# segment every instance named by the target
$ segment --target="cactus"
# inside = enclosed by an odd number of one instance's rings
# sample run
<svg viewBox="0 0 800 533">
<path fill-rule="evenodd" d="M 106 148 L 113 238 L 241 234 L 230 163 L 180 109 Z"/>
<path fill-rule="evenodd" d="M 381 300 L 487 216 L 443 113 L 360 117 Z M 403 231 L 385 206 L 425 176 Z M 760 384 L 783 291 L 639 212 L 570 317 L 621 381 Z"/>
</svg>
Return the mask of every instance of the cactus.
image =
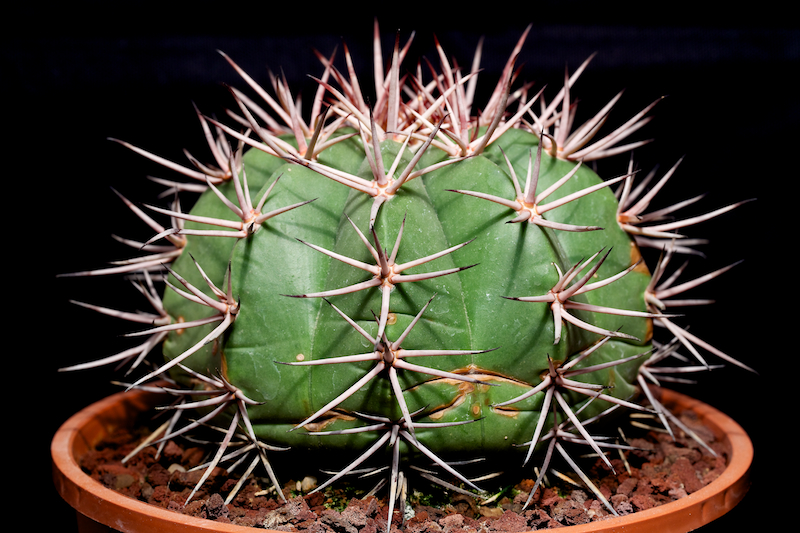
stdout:
<svg viewBox="0 0 800 533">
<path fill-rule="evenodd" d="M 321 57 L 323 72 L 307 122 L 281 77 L 272 77 L 272 95 L 224 56 L 265 104 L 257 104 L 242 91 L 230 89 L 236 110 L 233 125 L 197 113 L 216 165 L 203 164 L 190 155 L 191 166 L 178 165 L 122 141 L 118 142 L 190 179 L 164 183 L 170 193 L 201 193 L 188 212 L 176 199 L 169 207 L 137 206 L 118 195 L 156 234 L 145 243 L 131 243 L 144 251 L 141 257 L 112 267 L 74 275 L 126 274 L 154 308 L 152 313 L 130 313 L 86 303 L 80 305 L 146 325 L 130 335 L 145 338 L 138 347 L 69 370 L 119 364 L 141 374 L 128 388 L 157 386 L 178 396 L 174 418 L 157 444 L 217 419 L 227 427 L 212 466 L 226 459 L 231 441 L 240 437 L 279 487 L 269 459 L 288 447 L 319 454 L 357 450 L 351 462 L 317 489 L 341 479 L 386 446 L 392 449 L 391 506 L 397 493 L 400 465 L 424 457 L 472 489 L 481 490 L 443 457 L 498 456 L 520 449 L 514 460 L 527 464 L 537 449 L 548 448 L 538 486 L 554 449 L 565 454 L 561 441 L 578 439 L 600 454 L 605 442 L 589 434 L 587 423 L 621 407 L 656 412 L 668 429 L 670 416 L 648 392 L 659 362 L 683 347 L 707 370 L 706 352 L 734 365 L 749 368 L 680 327 L 670 308 L 706 302 L 671 299 L 731 268 L 725 267 L 696 280 L 677 282 L 668 264 L 676 254 L 693 254 L 693 242 L 678 231 L 736 207 L 737 203 L 693 219 L 662 221 L 680 206 L 647 213 L 650 201 L 676 171 L 678 163 L 647 190 L 655 175 L 642 176 L 630 162 L 616 177 L 599 177 L 590 162 L 630 151 L 645 143 L 627 139 L 649 121 L 654 102 L 610 133 L 598 135 L 618 96 L 586 123 L 576 126 L 573 87 L 590 60 L 565 77 L 562 89 L 549 101 L 526 85 L 516 88 L 515 49 L 489 101 L 480 109 L 471 101 L 480 66 L 463 73 L 450 65 L 440 46 L 441 70 L 425 80 L 420 70 L 405 75 L 401 66 L 407 48 L 396 43 L 388 70 L 376 66 L 375 103 L 367 104 L 355 73 L 336 70 L 333 59 Z M 641 254 L 644 247 L 662 249 L 660 260 L 648 268 Z M 149 368 L 144 361 L 162 343 L 164 360 Z M 181 414 L 198 408 L 197 421 L 180 423 Z M 169 227 L 155 221 L 160 216 L 173 222 Z"/>
</svg>

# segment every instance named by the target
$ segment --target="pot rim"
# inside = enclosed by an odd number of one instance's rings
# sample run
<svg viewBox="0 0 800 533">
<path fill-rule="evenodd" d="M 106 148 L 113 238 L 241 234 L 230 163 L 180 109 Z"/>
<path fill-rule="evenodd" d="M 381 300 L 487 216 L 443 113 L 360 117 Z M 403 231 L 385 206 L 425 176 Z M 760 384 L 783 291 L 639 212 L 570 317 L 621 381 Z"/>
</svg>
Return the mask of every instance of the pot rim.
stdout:
<svg viewBox="0 0 800 533">
<path fill-rule="evenodd" d="M 251 527 L 220 523 L 177 513 L 130 498 L 104 486 L 83 472 L 76 459 L 96 444 L 102 437 L 137 414 L 158 405 L 164 394 L 138 390 L 114 394 L 87 407 L 69 418 L 54 435 L 51 446 L 54 484 L 64 500 L 81 514 L 109 527 L 128 533 L 187 533 L 191 532 L 252 533 Z M 703 488 L 676 501 L 631 514 L 558 529 L 566 533 L 615 533 L 636 531 L 636 527 L 664 533 L 684 533 L 702 526 L 725 514 L 741 501 L 750 486 L 749 472 L 753 457 L 753 443 L 740 425 L 719 410 L 688 396 L 666 389 L 654 389 L 663 404 L 681 409 L 691 409 L 719 437 L 723 437 L 730 449 L 729 464 L 719 477 Z"/>
</svg>

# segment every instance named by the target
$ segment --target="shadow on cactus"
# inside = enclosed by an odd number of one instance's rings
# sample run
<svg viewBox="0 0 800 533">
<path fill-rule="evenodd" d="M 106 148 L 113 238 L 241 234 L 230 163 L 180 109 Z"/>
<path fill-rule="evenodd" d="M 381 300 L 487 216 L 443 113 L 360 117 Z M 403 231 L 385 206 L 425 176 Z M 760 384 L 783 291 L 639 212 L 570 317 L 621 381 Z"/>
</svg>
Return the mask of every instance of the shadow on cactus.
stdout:
<svg viewBox="0 0 800 533">
<path fill-rule="evenodd" d="M 140 346 L 64 371 L 114 364 L 137 376 L 126 387 L 163 389 L 174 395 L 173 415 L 148 444 L 163 446 L 168 439 L 222 421 L 222 437 L 209 468 L 250 457 L 246 474 L 262 463 L 276 488 L 280 486 L 269 460 L 289 448 L 330 458 L 328 468 L 337 469 L 317 491 L 350 474 L 387 471 L 392 507 L 409 469 L 419 469 L 425 477 L 482 498 L 480 483 L 467 478 L 453 461 L 465 457 L 498 458 L 536 473 L 538 487 L 556 450 L 613 513 L 617 514 L 565 450 L 580 443 L 603 457 L 609 441 L 592 433 L 611 412 L 629 408 L 656 414 L 667 428 L 678 422 L 649 394 L 649 385 L 674 373 L 708 370 L 707 354 L 751 370 L 688 331 L 675 309 L 709 302 L 674 298 L 725 271 L 729 266 L 694 280 L 680 281 L 681 268 L 668 271 L 675 255 L 696 253 L 697 242 L 679 231 L 738 206 L 730 205 L 697 218 L 675 219 L 672 214 L 694 200 L 648 213 L 650 202 L 678 167 L 659 178 L 637 172 L 632 162 L 617 177 L 599 177 L 590 161 L 629 152 L 645 143 L 629 139 L 648 121 L 655 102 L 610 132 L 603 127 L 619 95 L 587 122 L 577 125 L 572 89 L 590 60 L 565 77 L 563 88 L 550 98 L 516 82 L 515 57 L 526 38 L 523 34 L 488 102 L 472 102 L 480 67 L 476 62 L 468 72 L 452 67 L 441 47 L 439 71 L 402 67 L 408 46 L 395 45 L 388 68 L 376 65 L 374 96 L 362 95 L 363 81 L 322 55 L 322 73 L 307 122 L 282 78 L 274 76 L 268 92 L 225 56 L 263 103 L 231 88 L 235 106 L 228 124 L 197 113 L 215 164 L 178 165 L 123 142 L 128 147 L 189 179 L 163 183 L 174 200 L 168 207 L 136 206 L 119 196 L 156 234 L 146 242 L 127 242 L 144 253 L 136 259 L 77 275 L 126 275 L 152 306 L 152 313 L 130 313 L 86 303 L 79 304 L 142 325 Z M 639 249 L 661 249 L 660 261 L 648 268 Z M 188 212 L 176 198 L 201 193 Z M 163 343 L 163 362 L 147 356 Z M 679 367 L 658 367 L 663 360 L 678 361 Z"/>
</svg>

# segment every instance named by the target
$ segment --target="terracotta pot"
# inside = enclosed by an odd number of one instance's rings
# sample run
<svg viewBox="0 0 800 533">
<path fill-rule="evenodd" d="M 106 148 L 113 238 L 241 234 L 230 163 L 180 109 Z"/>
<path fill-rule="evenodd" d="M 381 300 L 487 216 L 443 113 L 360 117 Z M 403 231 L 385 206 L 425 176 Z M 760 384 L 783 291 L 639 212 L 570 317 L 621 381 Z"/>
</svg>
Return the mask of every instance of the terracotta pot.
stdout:
<svg viewBox="0 0 800 533">
<path fill-rule="evenodd" d="M 128 533 L 216 532 L 253 533 L 253 528 L 218 523 L 174 513 L 121 495 L 105 487 L 84 473 L 76 461 L 117 427 L 133 423 L 137 414 L 162 403 L 163 395 L 133 391 L 113 395 L 84 409 L 65 422 L 55 435 L 51 446 L 54 480 L 58 492 L 77 512 L 80 531 L 86 533 L 117 531 Z M 558 529 L 564 533 L 590 533 L 635 532 L 684 533 L 700 527 L 725 514 L 741 501 L 749 487 L 749 470 L 753 455 L 752 443 L 742 428 L 720 411 L 684 395 L 661 389 L 661 402 L 675 410 L 690 409 L 696 413 L 729 448 L 731 463 L 718 479 L 702 489 L 677 501 L 644 511 L 604 521 Z"/>
</svg>

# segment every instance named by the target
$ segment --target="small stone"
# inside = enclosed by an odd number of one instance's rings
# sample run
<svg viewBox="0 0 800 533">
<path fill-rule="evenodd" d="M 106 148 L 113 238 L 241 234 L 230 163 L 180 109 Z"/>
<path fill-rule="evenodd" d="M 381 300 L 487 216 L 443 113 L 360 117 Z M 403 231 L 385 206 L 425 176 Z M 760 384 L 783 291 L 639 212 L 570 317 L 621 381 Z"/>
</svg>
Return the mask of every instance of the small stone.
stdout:
<svg viewBox="0 0 800 533">
<path fill-rule="evenodd" d="M 312 476 L 305 476 L 300 483 L 300 490 L 304 493 L 310 492 L 317 487 L 318 483 L 316 478 Z"/>
<path fill-rule="evenodd" d="M 129 474 L 121 474 L 116 477 L 114 484 L 114 489 L 119 489 L 128 488 L 136 482 L 136 478 Z"/>
<path fill-rule="evenodd" d="M 502 508 L 498 507 L 481 507 L 480 512 L 481 516 L 488 518 L 497 519 L 503 516 L 504 512 Z"/>
</svg>

